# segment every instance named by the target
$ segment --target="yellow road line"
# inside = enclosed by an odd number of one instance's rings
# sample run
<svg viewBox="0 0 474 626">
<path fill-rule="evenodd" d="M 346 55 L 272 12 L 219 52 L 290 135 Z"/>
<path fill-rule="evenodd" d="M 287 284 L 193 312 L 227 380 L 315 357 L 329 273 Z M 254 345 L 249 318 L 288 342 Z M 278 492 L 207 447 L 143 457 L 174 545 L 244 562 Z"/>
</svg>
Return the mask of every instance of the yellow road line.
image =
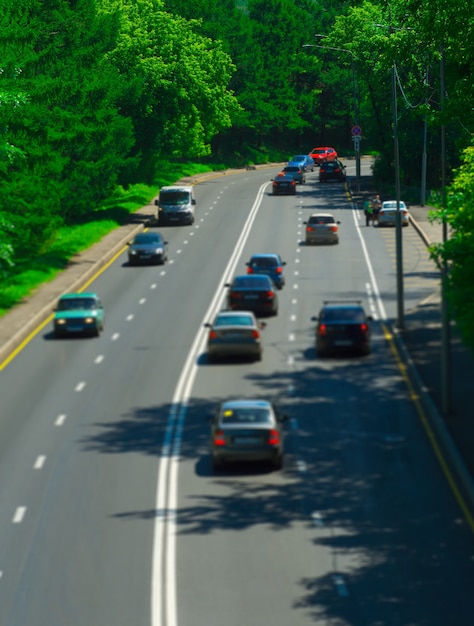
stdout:
<svg viewBox="0 0 474 626">
<path fill-rule="evenodd" d="M 403 362 L 398 351 L 392 334 L 383 322 L 381 324 L 384 335 L 389 345 L 403 379 L 408 389 L 410 398 L 415 405 L 419 417 L 435 455 L 439 463 L 451 490 L 472 532 L 474 533 L 474 519 L 467 504 L 460 491 L 444 457 L 435 435 L 430 425 L 421 403 L 420 397 L 416 392 L 413 386 L 405 364 Z"/>
</svg>

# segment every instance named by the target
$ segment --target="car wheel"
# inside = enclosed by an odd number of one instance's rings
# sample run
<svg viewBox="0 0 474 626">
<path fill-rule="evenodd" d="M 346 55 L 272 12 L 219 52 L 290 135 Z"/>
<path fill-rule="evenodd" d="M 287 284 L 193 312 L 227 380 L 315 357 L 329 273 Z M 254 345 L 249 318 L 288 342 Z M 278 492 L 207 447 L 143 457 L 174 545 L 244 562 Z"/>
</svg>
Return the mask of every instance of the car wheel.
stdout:
<svg viewBox="0 0 474 626">
<path fill-rule="evenodd" d="M 222 460 L 212 457 L 212 467 L 214 471 L 218 471 L 223 469 L 224 468 L 224 464 Z"/>
<path fill-rule="evenodd" d="M 272 468 L 275 470 L 281 470 L 283 467 L 283 456 L 279 456 L 279 457 L 272 461 Z"/>
</svg>

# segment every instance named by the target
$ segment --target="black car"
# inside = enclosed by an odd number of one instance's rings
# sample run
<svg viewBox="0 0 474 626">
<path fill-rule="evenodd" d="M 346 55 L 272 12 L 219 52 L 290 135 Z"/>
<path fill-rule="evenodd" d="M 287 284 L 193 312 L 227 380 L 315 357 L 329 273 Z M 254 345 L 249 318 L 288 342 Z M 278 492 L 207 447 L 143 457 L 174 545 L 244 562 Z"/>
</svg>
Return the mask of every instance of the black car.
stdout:
<svg viewBox="0 0 474 626">
<path fill-rule="evenodd" d="M 251 311 L 260 314 L 277 315 L 278 311 L 278 299 L 276 290 L 271 280 L 267 275 L 258 274 L 236 276 L 231 284 L 227 283 L 226 285 L 229 289 L 227 296 L 227 306 L 229 310 L 242 310 Z"/>
<path fill-rule="evenodd" d="M 317 317 L 311 317 L 312 321 L 316 321 L 316 352 L 320 357 L 331 353 L 354 352 L 366 355 L 370 353 L 371 348 L 370 339 L 370 329 L 369 322 L 373 317 L 366 315 L 363 305 L 358 301 L 353 302 L 325 301 Z"/>
<path fill-rule="evenodd" d="M 133 265 L 141 263 L 153 263 L 164 264 L 167 260 L 167 243 L 159 233 L 153 232 L 140 232 L 129 244 L 128 256 L 129 264 Z"/>
<path fill-rule="evenodd" d="M 296 182 L 293 176 L 281 174 L 277 176 L 273 179 L 272 190 L 272 195 L 296 194 Z"/>
<path fill-rule="evenodd" d="M 326 182 L 329 180 L 337 180 L 342 182 L 346 180 L 346 167 L 342 163 L 342 162 L 336 159 L 337 160 L 323 162 L 320 167 L 319 176 L 319 182 Z"/>
</svg>

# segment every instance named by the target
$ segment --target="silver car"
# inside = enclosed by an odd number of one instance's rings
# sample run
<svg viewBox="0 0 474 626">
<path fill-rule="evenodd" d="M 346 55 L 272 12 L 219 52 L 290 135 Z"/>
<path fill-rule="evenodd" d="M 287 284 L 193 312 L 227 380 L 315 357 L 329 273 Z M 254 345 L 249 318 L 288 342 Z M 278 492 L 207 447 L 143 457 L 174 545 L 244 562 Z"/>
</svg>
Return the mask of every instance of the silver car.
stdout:
<svg viewBox="0 0 474 626">
<path fill-rule="evenodd" d="M 378 221 L 379 226 L 396 226 L 397 207 L 397 203 L 394 199 L 389 201 L 384 201 L 379 212 Z M 401 222 L 402 226 L 409 226 L 409 214 L 405 202 L 399 201 L 399 206 L 401 217 Z"/>
<path fill-rule="evenodd" d="M 329 213 L 317 213 L 311 215 L 308 221 L 302 222 L 306 225 L 305 238 L 306 244 L 320 243 L 325 244 L 337 244 L 339 241 L 339 233 L 338 235 L 340 221 L 336 221 L 333 215 Z"/>
<path fill-rule="evenodd" d="M 257 360 L 261 360 L 263 351 L 261 339 L 261 332 L 267 325 L 263 322 L 258 322 L 253 312 L 249 311 L 223 311 L 218 313 L 212 323 L 206 323 L 205 327 L 209 328 L 207 343 L 208 360 L 212 361 L 220 357 L 239 356 L 243 356 Z"/>
<path fill-rule="evenodd" d="M 211 421 L 211 451 L 212 465 L 215 470 L 220 469 L 228 462 L 249 461 L 265 461 L 270 463 L 274 469 L 281 469 L 283 462 L 283 424 L 288 416 L 280 414 L 271 402 L 264 400 L 234 400 L 225 402 L 220 405 Z"/>
</svg>

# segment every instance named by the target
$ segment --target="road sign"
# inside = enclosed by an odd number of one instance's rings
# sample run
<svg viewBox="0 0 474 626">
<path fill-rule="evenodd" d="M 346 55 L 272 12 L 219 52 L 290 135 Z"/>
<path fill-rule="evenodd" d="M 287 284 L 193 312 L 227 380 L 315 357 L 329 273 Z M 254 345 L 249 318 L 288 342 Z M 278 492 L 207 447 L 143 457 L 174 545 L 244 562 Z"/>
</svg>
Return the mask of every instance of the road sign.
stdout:
<svg viewBox="0 0 474 626">
<path fill-rule="evenodd" d="M 357 125 L 356 125 L 352 127 L 351 132 L 353 137 L 359 136 L 362 134 L 361 127 Z"/>
</svg>

